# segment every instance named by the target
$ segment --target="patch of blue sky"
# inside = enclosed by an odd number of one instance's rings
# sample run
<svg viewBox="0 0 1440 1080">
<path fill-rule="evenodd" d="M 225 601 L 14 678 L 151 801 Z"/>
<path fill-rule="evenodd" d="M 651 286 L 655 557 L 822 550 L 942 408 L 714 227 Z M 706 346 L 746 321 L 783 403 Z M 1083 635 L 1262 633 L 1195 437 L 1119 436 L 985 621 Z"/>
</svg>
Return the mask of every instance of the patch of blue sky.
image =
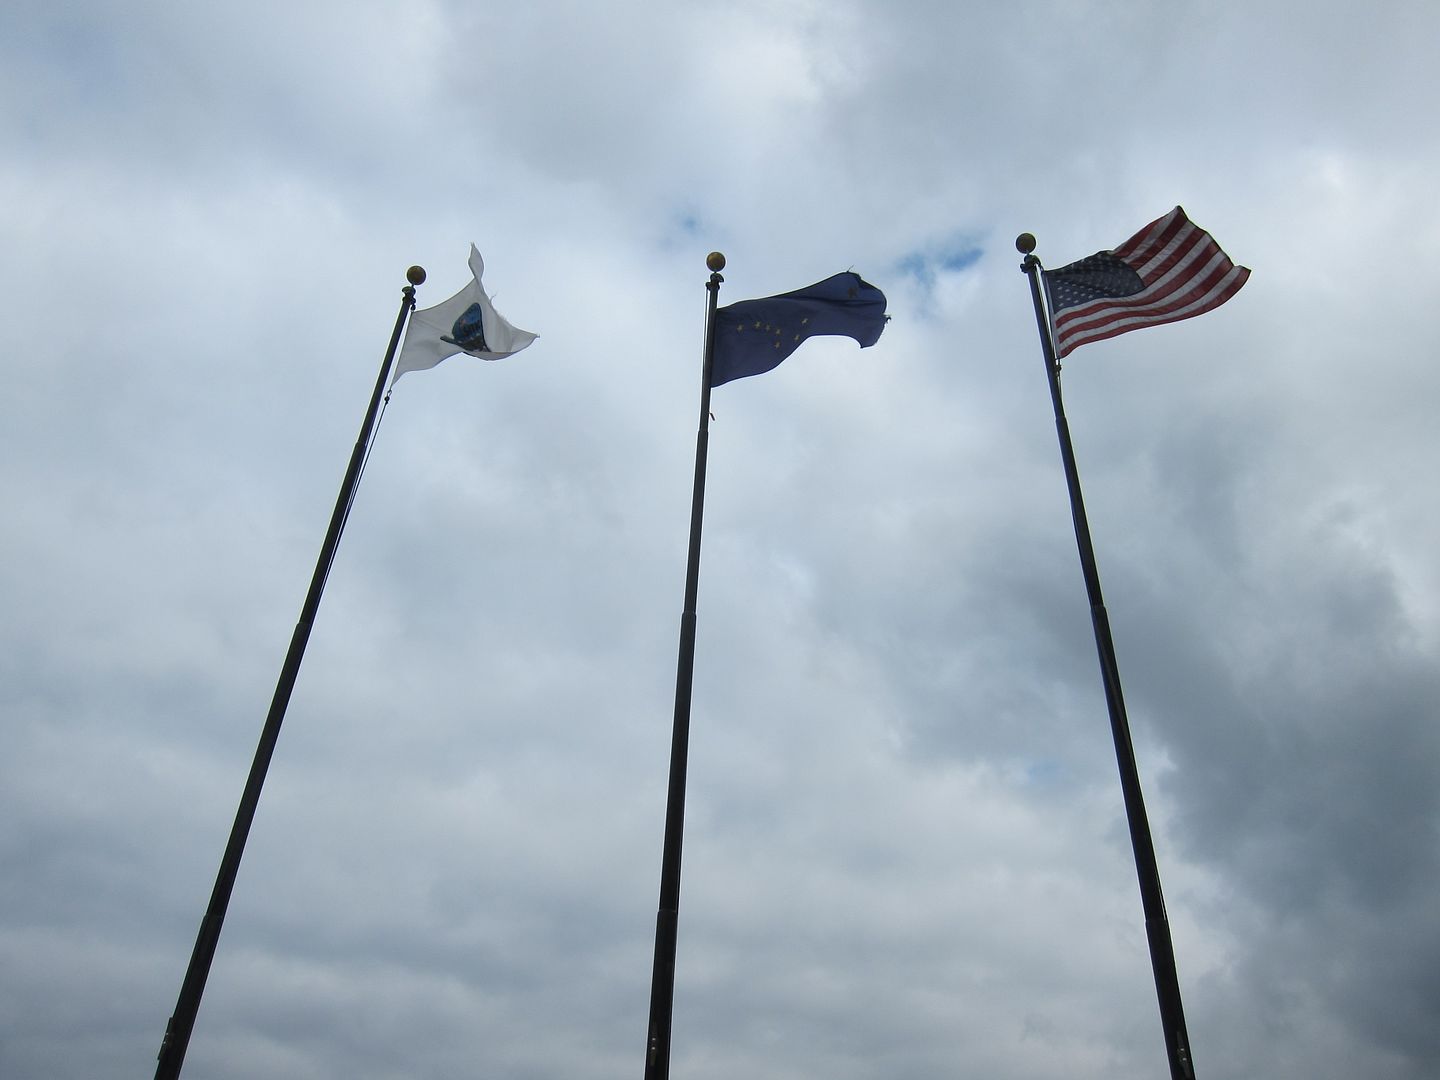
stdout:
<svg viewBox="0 0 1440 1080">
<path fill-rule="evenodd" d="M 1036 787 L 1053 787 L 1062 783 L 1066 778 L 1066 772 L 1061 763 L 1053 759 L 1039 759 L 1028 763 L 1024 769 L 1023 775 L 1026 783 Z"/>
<path fill-rule="evenodd" d="M 661 222 L 657 222 L 660 228 L 659 241 L 663 248 L 670 251 L 693 247 L 695 241 L 711 231 L 708 224 L 700 212 L 692 208 L 680 208 L 670 214 Z"/>
<path fill-rule="evenodd" d="M 978 262 L 983 254 L 983 248 L 967 237 L 955 237 L 928 248 L 917 250 L 903 256 L 897 261 L 896 268 L 902 273 L 915 279 L 926 291 L 933 290 L 940 273 L 961 273 Z"/>
</svg>

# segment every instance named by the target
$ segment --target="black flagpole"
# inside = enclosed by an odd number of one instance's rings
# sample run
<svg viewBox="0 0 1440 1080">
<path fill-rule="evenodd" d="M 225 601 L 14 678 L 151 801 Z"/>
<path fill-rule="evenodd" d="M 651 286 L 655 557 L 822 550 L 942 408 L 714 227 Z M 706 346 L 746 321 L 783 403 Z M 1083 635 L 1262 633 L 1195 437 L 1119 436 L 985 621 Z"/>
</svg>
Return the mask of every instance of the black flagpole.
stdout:
<svg viewBox="0 0 1440 1080">
<path fill-rule="evenodd" d="M 179 1076 L 216 948 L 243 851 L 257 808 L 260 794 L 328 576 L 355 491 L 386 383 L 408 313 L 414 307 L 415 287 L 423 283 L 426 276 L 422 267 L 412 266 L 407 272 L 407 285 L 376 385 L 342 484 L 298 623 L 295 627 L 211 896 L 181 988 L 174 1013 L 170 1019 L 159 1052 L 155 1080 L 176 1080 Z"/>
<path fill-rule="evenodd" d="M 1041 261 L 1034 255 L 1035 237 L 1027 232 L 1016 239 L 1016 247 L 1025 257 L 1020 268 L 1029 276 L 1072 510 L 1073 523 L 1090 607 L 1095 638 L 1146 923 L 1147 935 L 1172 1080 L 1194 1080 L 1193 1061 L 1184 1018 L 1172 940 L 1121 688 L 1113 641 L 1103 598 L 1071 440 L 1061 397 L 1059 373 L 1043 290 Z"/>
<path fill-rule="evenodd" d="M 668 1080 L 669 1074 L 686 777 L 697 618 L 696 613 L 707 452 L 716 311 L 725 258 L 720 252 L 712 252 L 705 261 L 711 270 L 703 358 L 703 370 L 684 605 L 682 613 L 659 903 L 657 918 L 644 1080 Z"/>
</svg>

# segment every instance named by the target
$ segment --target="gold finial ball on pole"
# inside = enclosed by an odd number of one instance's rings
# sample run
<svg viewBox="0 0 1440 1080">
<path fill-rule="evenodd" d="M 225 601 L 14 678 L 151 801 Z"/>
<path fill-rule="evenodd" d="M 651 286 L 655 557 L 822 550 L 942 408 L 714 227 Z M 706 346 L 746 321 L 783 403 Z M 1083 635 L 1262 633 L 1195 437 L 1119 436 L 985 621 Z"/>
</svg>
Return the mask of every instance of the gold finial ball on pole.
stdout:
<svg viewBox="0 0 1440 1080">
<path fill-rule="evenodd" d="M 726 265 L 726 259 L 722 252 L 715 251 L 706 256 L 706 262 L 707 268 L 714 272 L 718 272 L 724 269 Z"/>
<path fill-rule="evenodd" d="M 1016 250 L 1023 254 L 1029 255 L 1034 251 L 1037 243 L 1036 238 L 1033 234 L 1026 232 L 1019 235 L 1015 242 Z"/>
<path fill-rule="evenodd" d="M 412 265 L 406 272 L 407 281 L 414 286 L 419 286 L 425 282 L 427 275 L 423 267 L 416 265 Z"/>
</svg>

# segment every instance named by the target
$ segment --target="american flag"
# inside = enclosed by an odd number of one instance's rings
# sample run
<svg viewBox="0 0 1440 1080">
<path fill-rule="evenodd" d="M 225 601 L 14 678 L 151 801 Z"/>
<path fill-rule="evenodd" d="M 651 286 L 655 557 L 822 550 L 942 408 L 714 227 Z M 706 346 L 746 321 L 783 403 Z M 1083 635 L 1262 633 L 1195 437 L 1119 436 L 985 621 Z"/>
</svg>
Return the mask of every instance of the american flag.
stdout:
<svg viewBox="0 0 1440 1080">
<path fill-rule="evenodd" d="M 1067 356 L 1075 347 L 1143 327 L 1188 319 L 1218 307 L 1239 291 L 1250 275 L 1249 269 L 1234 264 L 1206 231 L 1191 223 L 1180 206 L 1149 225 L 1114 250 L 1102 252 L 1045 273 L 1057 359 Z"/>
</svg>

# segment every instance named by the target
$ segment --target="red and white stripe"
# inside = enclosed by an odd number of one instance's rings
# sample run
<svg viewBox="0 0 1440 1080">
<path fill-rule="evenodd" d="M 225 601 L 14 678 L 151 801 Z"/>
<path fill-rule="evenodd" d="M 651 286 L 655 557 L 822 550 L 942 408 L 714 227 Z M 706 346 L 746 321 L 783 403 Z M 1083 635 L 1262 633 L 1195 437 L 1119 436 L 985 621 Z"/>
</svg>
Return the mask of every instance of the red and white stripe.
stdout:
<svg viewBox="0 0 1440 1080">
<path fill-rule="evenodd" d="M 1141 292 L 1121 298 L 1104 298 L 1066 309 L 1052 318 L 1057 358 L 1066 356 L 1076 347 L 1143 327 L 1188 319 L 1217 308 L 1240 290 L 1250 275 L 1249 269 L 1234 264 L 1206 231 L 1191 223 L 1180 206 L 1154 222 L 1111 252 L 1135 270 L 1146 287 Z"/>
</svg>

